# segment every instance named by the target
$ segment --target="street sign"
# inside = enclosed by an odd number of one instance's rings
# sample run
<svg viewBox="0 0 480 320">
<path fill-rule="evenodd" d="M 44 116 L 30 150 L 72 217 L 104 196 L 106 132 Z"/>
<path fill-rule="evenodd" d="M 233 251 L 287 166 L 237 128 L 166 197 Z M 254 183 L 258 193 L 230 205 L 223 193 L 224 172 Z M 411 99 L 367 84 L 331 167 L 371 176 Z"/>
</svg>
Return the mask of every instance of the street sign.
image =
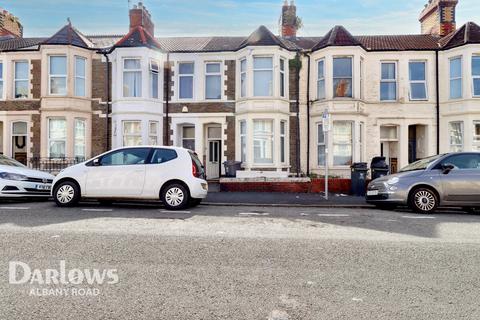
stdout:
<svg viewBox="0 0 480 320">
<path fill-rule="evenodd" d="M 322 115 L 322 124 L 323 132 L 329 132 L 330 130 L 330 115 L 328 111 L 328 109 L 325 109 Z"/>
</svg>

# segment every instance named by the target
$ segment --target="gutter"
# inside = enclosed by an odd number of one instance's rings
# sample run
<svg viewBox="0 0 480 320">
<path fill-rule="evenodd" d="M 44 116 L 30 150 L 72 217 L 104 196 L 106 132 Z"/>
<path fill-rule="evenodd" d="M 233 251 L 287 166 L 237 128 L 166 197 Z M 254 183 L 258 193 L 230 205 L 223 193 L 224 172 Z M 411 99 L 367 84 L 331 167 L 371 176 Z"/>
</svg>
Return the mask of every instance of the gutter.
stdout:
<svg viewBox="0 0 480 320">
<path fill-rule="evenodd" d="M 307 82 L 307 176 L 310 176 L 310 125 L 311 127 L 310 120 L 310 83 L 311 69 L 310 71 L 311 65 L 311 58 L 310 54 L 307 54 L 308 61 Z"/>
<path fill-rule="evenodd" d="M 105 51 L 103 54 L 104 58 L 105 57 L 107 65 L 106 85 L 107 93 L 107 100 L 106 121 L 106 145 L 107 149 L 106 151 L 110 150 L 110 144 L 111 146 L 110 139 L 110 122 L 109 124 L 110 114 L 111 99 L 110 92 L 110 61 L 107 53 Z"/>
<path fill-rule="evenodd" d="M 297 63 L 296 64 L 296 84 L 297 88 L 296 101 L 296 116 L 297 120 L 296 129 L 297 133 L 296 140 L 296 161 L 297 173 L 297 177 L 300 177 L 301 166 L 300 155 L 300 109 L 299 111 L 300 105 L 300 63 L 301 61 L 299 51 L 297 51 L 296 56 Z"/>
<path fill-rule="evenodd" d="M 436 132 L 437 142 L 437 155 L 440 154 L 440 100 L 439 77 L 440 79 L 439 70 L 439 50 L 435 50 L 436 64 L 436 116 L 437 128 Z"/>
</svg>

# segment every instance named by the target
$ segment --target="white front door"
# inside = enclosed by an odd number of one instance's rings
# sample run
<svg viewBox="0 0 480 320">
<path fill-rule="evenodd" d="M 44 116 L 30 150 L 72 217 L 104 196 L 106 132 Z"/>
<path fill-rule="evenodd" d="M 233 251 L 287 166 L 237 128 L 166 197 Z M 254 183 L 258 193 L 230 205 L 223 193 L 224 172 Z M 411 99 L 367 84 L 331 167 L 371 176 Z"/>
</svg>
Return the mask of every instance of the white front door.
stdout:
<svg viewBox="0 0 480 320">
<path fill-rule="evenodd" d="M 220 165 L 221 167 L 220 158 L 220 152 L 221 141 L 219 140 L 210 140 L 208 141 L 207 164 L 207 178 L 210 179 L 218 179 L 220 176 Z"/>
</svg>

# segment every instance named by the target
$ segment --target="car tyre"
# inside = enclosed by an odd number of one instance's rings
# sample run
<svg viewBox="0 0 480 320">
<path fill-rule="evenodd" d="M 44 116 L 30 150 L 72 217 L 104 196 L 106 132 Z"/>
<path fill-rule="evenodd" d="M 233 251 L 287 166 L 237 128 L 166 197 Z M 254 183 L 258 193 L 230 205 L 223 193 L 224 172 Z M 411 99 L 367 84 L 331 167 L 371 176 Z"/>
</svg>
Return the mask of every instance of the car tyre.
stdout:
<svg viewBox="0 0 480 320">
<path fill-rule="evenodd" d="M 409 199 L 409 206 L 414 212 L 422 214 L 429 214 L 434 212 L 437 208 L 439 203 L 438 198 L 435 192 L 428 188 L 418 188 L 413 191 Z"/>
<path fill-rule="evenodd" d="M 190 199 L 189 192 L 187 188 L 181 184 L 177 183 L 174 183 L 169 185 L 162 190 L 161 199 L 166 209 L 171 210 L 180 210 L 185 209 L 189 205 Z"/>
<path fill-rule="evenodd" d="M 191 198 L 189 203 L 189 207 L 196 207 L 201 204 L 202 200 L 203 199 Z"/>
<path fill-rule="evenodd" d="M 76 183 L 72 181 L 66 181 L 57 185 L 54 190 L 53 197 L 56 204 L 60 207 L 70 207 L 76 205 L 79 201 L 81 196 L 80 193 L 80 189 Z"/>
</svg>

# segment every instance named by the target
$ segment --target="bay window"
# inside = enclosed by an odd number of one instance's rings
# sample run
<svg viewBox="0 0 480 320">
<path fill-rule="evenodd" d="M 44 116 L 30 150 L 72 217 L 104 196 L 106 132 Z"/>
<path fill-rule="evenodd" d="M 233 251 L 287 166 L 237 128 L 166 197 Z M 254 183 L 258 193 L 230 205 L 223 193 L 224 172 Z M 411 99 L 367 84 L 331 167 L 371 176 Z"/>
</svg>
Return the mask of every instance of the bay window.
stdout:
<svg viewBox="0 0 480 320">
<path fill-rule="evenodd" d="M 188 149 L 195 151 L 195 127 L 193 126 L 183 126 L 182 129 L 182 147 Z"/>
<path fill-rule="evenodd" d="M 205 98 L 209 100 L 211 99 L 220 100 L 222 95 L 221 92 L 222 87 L 221 78 L 221 63 L 206 63 L 205 84 Z"/>
<path fill-rule="evenodd" d="M 157 121 L 150 121 L 149 124 L 149 144 L 152 145 L 158 145 L 158 140 L 159 122 Z"/>
<path fill-rule="evenodd" d="M 325 154 L 326 149 L 326 145 L 325 134 L 323 130 L 323 124 L 318 124 L 317 127 L 317 162 L 318 166 L 325 166 L 325 162 L 326 152 Z"/>
<path fill-rule="evenodd" d="M 321 100 L 326 98 L 325 81 L 325 60 L 323 59 L 318 61 L 317 66 L 318 70 L 317 71 L 317 100 Z"/>
<path fill-rule="evenodd" d="M 157 61 L 151 59 L 149 68 L 150 86 L 150 98 L 158 99 L 159 95 L 159 65 Z"/>
<path fill-rule="evenodd" d="M 287 151 L 286 142 L 287 144 L 286 138 L 286 134 L 287 126 L 286 121 L 281 121 L 280 124 L 280 162 L 282 163 L 286 163 L 286 149 Z"/>
<path fill-rule="evenodd" d="M 418 61 L 411 61 L 409 64 L 409 70 L 410 92 L 410 100 L 427 100 L 427 93 L 426 70 L 426 62 Z"/>
<path fill-rule="evenodd" d="M 474 121 L 473 126 L 474 126 L 473 139 L 473 150 L 480 151 L 480 120 L 476 121 Z"/>
<path fill-rule="evenodd" d="M 20 99 L 28 98 L 29 90 L 29 62 L 25 60 L 26 61 L 14 61 L 14 94 L 15 98 Z"/>
<path fill-rule="evenodd" d="M 333 125 L 333 166 L 350 166 L 353 162 L 353 121 L 335 121 Z"/>
<path fill-rule="evenodd" d="M 62 118 L 49 118 L 48 121 L 48 153 L 50 158 L 64 158 L 66 155 L 66 139 L 67 135 L 66 120 Z"/>
<path fill-rule="evenodd" d="M 353 98 L 353 62 L 351 57 L 338 57 L 333 59 L 333 91 L 334 97 L 344 97 Z"/>
<path fill-rule="evenodd" d="M 86 157 L 86 121 L 83 119 L 75 119 L 74 140 L 74 154 L 75 158 L 80 159 L 85 159 Z"/>
<path fill-rule="evenodd" d="M 179 63 L 179 99 L 193 99 L 193 90 L 194 68 L 194 63 Z"/>
<path fill-rule="evenodd" d="M 280 59 L 280 96 L 282 97 L 286 97 L 286 88 L 285 90 L 286 74 L 285 66 L 286 64 L 285 59 Z"/>
<path fill-rule="evenodd" d="M 76 56 L 75 59 L 75 96 L 85 97 L 86 93 L 86 59 L 82 57 Z"/>
<path fill-rule="evenodd" d="M 473 56 L 472 59 L 472 68 L 473 88 L 473 96 L 476 97 L 480 97 L 480 56 Z"/>
<path fill-rule="evenodd" d="M 246 59 L 242 59 L 240 62 L 240 82 L 241 86 L 240 95 L 242 97 L 246 97 L 247 87 L 247 61 Z"/>
<path fill-rule="evenodd" d="M 449 123 L 450 149 L 451 152 L 462 152 L 463 150 L 463 143 L 464 139 L 463 132 L 463 122 L 461 121 L 458 121 Z"/>
<path fill-rule="evenodd" d="M 142 145 L 142 125 L 141 121 L 123 121 L 123 146 L 137 146 Z"/>
<path fill-rule="evenodd" d="M 380 101 L 397 101 L 397 69 L 396 71 L 397 64 L 394 62 L 382 62 L 381 65 L 381 73 L 380 96 Z"/>
<path fill-rule="evenodd" d="M 450 59 L 450 99 L 457 99 L 462 98 L 463 94 L 462 93 L 463 88 L 462 79 L 462 59 L 461 57 L 458 57 Z"/>
<path fill-rule="evenodd" d="M 3 94 L 3 86 L 4 88 L 3 83 L 3 62 L 0 61 L 0 99 L 3 99 L 4 95 Z"/>
<path fill-rule="evenodd" d="M 66 95 L 67 91 L 67 60 L 66 56 L 49 56 L 49 94 L 54 95 Z"/>
<path fill-rule="evenodd" d="M 241 156 L 241 160 L 242 162 L 246 162 L 247 158 L 247 129 L 246 122 L 247 121 L 243 120 L 241 121 L 240 122 L 240 140 Z"/>
<path fill-rule="evenodd" d="M 273 156 L 274 152 L 273 139 L 273 120 L 253 120 L 253 125 L 254 133 L 253 137 L 254 153 L 254 164 L 273 164 Z"/>
<path fill-rule="evenodd" d="M 136 59 L 128 58 L 123 60 L 123 97 L 142 97 L 142 80 L 141 59 Z"/>
<path fill-rule="evenodd" d="M 273 95 L 273 58 L 269 57 L 254 57 L 254 96 L 259 97 L 265 97 Z"/>
</svg>

